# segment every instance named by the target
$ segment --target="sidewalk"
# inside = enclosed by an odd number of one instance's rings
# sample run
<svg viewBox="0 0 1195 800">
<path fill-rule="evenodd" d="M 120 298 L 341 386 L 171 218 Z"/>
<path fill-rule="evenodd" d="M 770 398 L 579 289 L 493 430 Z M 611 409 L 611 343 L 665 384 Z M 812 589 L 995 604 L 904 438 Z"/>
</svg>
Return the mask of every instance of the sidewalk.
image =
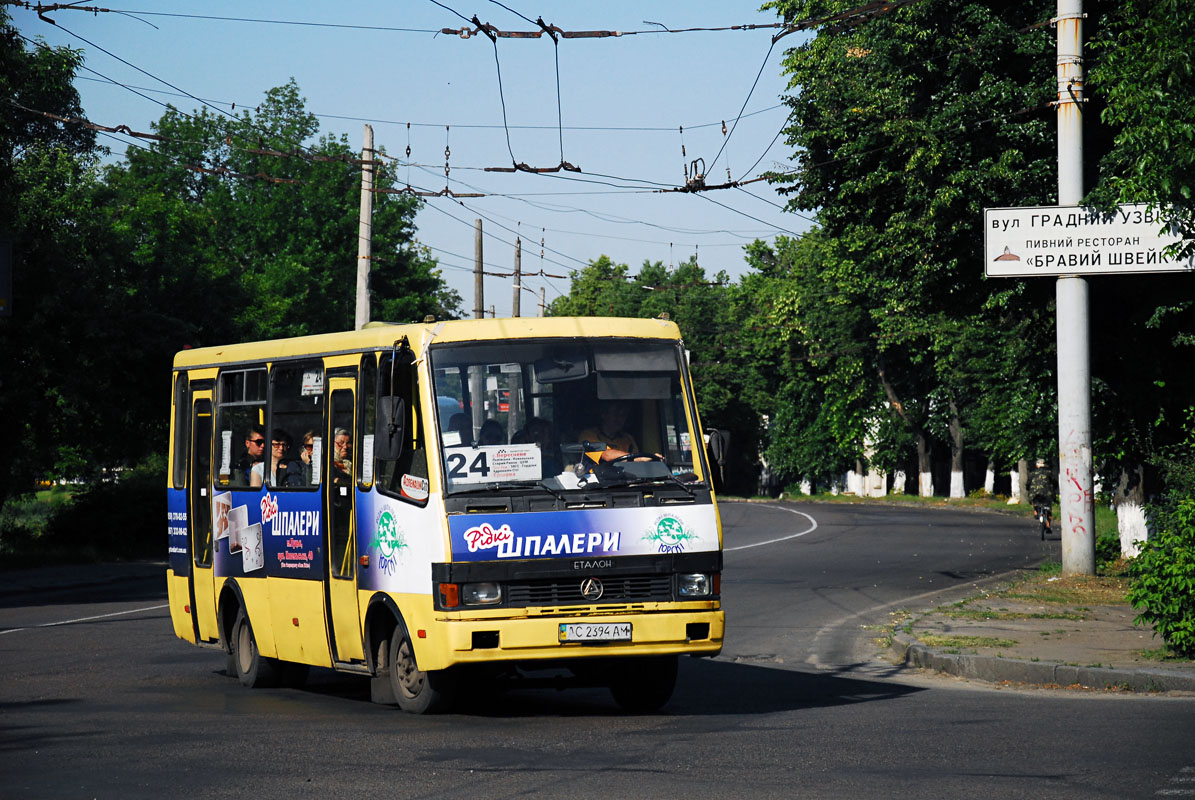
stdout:
<svg viewBox="0 0 1195 800">
<path fill-rule="evenodd" d="M 1122 578 L 1047 575 L 1028 571 L 960 603 L 912 613 L 893 621 L 890 649 L 896 663 L 999 684 L 1026 684 L 1044 687 L 1144 692 L 1195 692 L 1195 661 L 1161 661 L 1164 643 L 1151 629 L 1134 626 L 1136 613 L 1123 597 L 1128 582 Z"/>
</svg>

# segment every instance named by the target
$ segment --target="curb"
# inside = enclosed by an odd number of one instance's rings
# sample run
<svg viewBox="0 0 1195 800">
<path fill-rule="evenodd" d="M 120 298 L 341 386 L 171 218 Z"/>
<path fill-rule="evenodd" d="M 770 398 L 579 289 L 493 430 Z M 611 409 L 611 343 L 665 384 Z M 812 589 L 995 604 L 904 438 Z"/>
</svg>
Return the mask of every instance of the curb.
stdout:
<svg viewBox="0 0 1195 800">
<path fill-rule="evenodd" d="M 897 633 L 892 638 L 889 648 L 895 657 L 898 666 L 925 668 L 960 677 L 995 683 L 1005 682 L 1066 687 L 1077 686 L 1096 689 L 1124 689 L 1136 692 L 1167 692 L 1172 691 L 1195 692 L 1195 674 L 1153 668 L 1133 669 L 1085 667 L 982 655 L 943 653 Z"/>
</svg>

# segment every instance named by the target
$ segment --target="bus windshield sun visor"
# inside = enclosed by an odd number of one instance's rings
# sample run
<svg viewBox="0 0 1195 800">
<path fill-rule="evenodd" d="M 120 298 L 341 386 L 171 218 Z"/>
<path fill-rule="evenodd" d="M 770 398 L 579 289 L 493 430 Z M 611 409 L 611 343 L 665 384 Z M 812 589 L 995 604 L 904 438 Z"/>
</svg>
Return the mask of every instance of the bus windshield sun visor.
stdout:
<svg viewBox="0 0 1195 800">
<path fill-rule="evenodd" d="M 596 376 L 596 390 L 597 398 L 602 400 L 625 399 L 658 400 L 667 400 L 670 395 L 671 373 L 652 375 L 639 372 L 599 372 Z"/>
</svg>

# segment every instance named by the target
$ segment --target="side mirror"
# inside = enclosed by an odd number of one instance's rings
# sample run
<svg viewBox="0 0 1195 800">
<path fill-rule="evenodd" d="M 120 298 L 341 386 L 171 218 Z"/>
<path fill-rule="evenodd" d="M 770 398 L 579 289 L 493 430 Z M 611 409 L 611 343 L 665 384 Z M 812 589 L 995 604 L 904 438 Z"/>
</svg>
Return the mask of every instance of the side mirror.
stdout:
<svg viewBox="0 0 1195 800">
<path fill-rule="evenodd" d="M 730 437 L 728 431 L 717 429 L 708 429 L 706 433 L 708 437 L 708 451 L 711 459 L 720 466 L 724 466 L 729 448 L 729 441 Z"/>
<path fill-rule="evenodd" d="M 379 398 L 375 428 L 374 453 L 375 457 L 382 460 L 398 460 L 402 455 L 405 438 L 405 427 L 406 415 L 405 402 L 402 398 L 394 396 L 384 396 Z"/>
<path fill-rule="evenodd" d="M 720 489 L 724 485 L 725 477 L 724 470 L 730 445 L 730 433 L 725 430 L 711 428 L 706 430 L 707 444 L 707 454 L 710 462 L 717 467 L 717 488 Z"/>
</svg>

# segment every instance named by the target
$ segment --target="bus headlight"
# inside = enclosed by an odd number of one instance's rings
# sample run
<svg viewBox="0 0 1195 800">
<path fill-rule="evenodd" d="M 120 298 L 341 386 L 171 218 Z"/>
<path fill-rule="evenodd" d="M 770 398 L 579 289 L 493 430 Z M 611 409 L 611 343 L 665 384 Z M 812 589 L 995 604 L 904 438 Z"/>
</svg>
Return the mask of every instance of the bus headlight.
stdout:
<svg viewBox="0 0 1195 800">
<path fill-rule="evenodd" d="M 502 594 L 500 584 L 493 582 L 479 582 L 461 584 L 461 599 L 463 604 L 467 606 L 486 605 L 493 605 L 501 602 Z"/>
<path fill-rule="evenodd" d="M 693 573 L 678 575 L 678 595 L 683 598 L 708 597 L 711 593 L 711 583 L 709 574 Z"/>
</svg>

